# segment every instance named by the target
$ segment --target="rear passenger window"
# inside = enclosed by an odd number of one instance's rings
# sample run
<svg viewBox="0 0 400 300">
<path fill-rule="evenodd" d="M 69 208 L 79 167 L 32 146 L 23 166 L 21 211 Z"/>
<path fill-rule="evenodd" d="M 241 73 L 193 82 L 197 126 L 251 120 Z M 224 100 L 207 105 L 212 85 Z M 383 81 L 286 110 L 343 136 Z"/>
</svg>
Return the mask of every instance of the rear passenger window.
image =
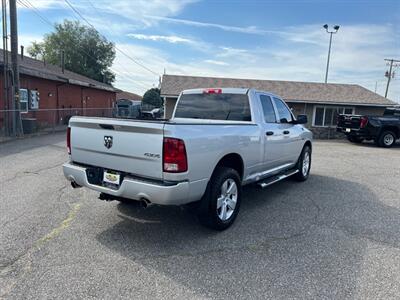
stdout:
<svg viewBox="0 0 400 300">
<path fill-rule="evenodd" d="M 276 117 L 273 105 L 272 106 L 272 101 L 270 97 L 266 95 L 260 95 L 260 99 L 263 111 L 264 119 L 266 123 L 275 123 L 276 121 Z"/>
<path fill-rule="evenodd" d="M 285 118 L 287 123 L 292 121 L 292 115 L 290 111 L 284 103 L 283 101 L 277 98 L 273 97 L 274 102 L 278 112 L 280 121 L 282 122 Z"/>
</svg>

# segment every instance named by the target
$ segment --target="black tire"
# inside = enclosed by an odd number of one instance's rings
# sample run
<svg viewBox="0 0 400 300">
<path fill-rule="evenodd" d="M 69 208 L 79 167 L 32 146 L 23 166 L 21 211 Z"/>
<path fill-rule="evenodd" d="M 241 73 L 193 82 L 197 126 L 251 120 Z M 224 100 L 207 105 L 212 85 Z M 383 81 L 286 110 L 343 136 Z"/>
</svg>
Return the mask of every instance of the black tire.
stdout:
<svg viewBox="0 0 400 300">
<path fill-rule="evenodd" d="M 200 203 L 199 218 L 200 223 L 207 227 L 221 231 L 226 229 L 231 226 L 236 218 L 239 211 L 241 200 L 241 182 L 240 177 L 237 171 L 231 168 L 221 167 L 217 167 L 210 180 L 206 191 Z M 236 198 L 236 204 L 229 217 L 225 220 L 221 219 L 220 214 L 222 214 L 223 207 L 217 208 L 217 200 L 223 193 L 222 186 L 226 181 L 229 189 L 229 183 L 235 182 L 237 191 Z M 227 218 L 228 214 L 229 204 L 223 204 L 225 208 L 225 215 Z M 223 201 L 230 201 L 226 197 Z"/>
<path fill-rule="evenodd" d="M 312 157 L 312 152 L 310 146 L 306 145 L 307 146 L 304 146 L 297 163 L 297 168 L 298 172 L 294 175 L 294 179 L 301 182 L 304 181 L 306 181 L 308 179 L 311 167 Z M 303 172 L 303 164 L 307 154 L 308 154 L 309 160 L 308 168 L 306 172 Z"/>
<path fill-rule="evenodd" d="M 383 131 L 380 135 L 378 139 L 378 142 L 379 146 L 383 147 L 388 148 L 392 147 L 395 143 L 396 141 L 396 134 L 391 131 Z"/>
</svg>

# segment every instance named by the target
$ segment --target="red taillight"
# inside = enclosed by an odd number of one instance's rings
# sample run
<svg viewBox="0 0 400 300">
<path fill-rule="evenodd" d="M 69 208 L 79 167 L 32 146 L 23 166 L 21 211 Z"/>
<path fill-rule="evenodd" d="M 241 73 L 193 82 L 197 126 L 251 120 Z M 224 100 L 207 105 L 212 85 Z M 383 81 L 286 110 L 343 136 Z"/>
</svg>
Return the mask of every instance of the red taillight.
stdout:
<svg viewBox="0 0 400 300">
<path fill-rule="evenodd" d="M 188 168 L 187 165 L 187 159 L 185 145 L 183 140 L 172 138 L 164 138 L 163 143 L 163 168 L 164 172 L 177 173 L 186 172 Z"/>
<path fill-rule="evenodd" d="M 71 129 L 69 126 L 67 129 L 67 148 L 68 154 L 71 154 Z"/>
<path fill-rule="evenodd" d="M 220 94 L 222 93 L 222 89 L 206 89 L 202 91 L 204 92 L 202 93 L 211 94 Z"/>
<path fill-rule="evenodd" d="M 368 122 L 368 118 L 366 117 L 362 117 L 361 120 L 360 124 L 360 128 L 364 128 L 366 126 Z"/>
</svg>

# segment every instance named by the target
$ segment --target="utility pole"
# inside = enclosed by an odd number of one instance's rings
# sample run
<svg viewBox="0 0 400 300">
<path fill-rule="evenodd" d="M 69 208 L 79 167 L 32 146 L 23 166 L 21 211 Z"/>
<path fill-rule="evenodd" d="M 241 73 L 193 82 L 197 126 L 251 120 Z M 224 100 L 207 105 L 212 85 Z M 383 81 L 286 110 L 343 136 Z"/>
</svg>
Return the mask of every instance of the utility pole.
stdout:
<svg viewBox="0 0 400 300">
<path fill-rule="evenodd" d="M 23 134 L 22 130 L 22 126 L 20 110 L 19 92 L 20 92 L 19 72 L 18 55 L 18 38 L 17 17 L 17 13 L 16 0 L 9 0 L 10 10 L 10 28 L 11 60 L 13 83 L 12 103 L 13 117 L 12 127 L 13 136 L 19 135 Z"/>
<path fill-rule="evenodd" d="M 385 59 L 385 60 L 390 67 L 388 73 L 387 71 L 385 75 L 388 79 L 385 94 L 385 98 L 387 98 L 388 91 L 389 89 L 389 85 L 392 77 L 393 79 L 394 77 L 394 71 L 392 71 L 393 67 L 397 67 L 400 66 L 400 60 L 390 59 Z M 396 63 L 395 65 L 393 64 Z"/>
<path fill-rule="evenodd" d="M 2 22 L 3 44 L 3 81 L 4 87 L 3 85 L 4 117 L 4 131 L 6 135 L 9 135 L 9 122 L 8 118 L 9 92 L 8 64 L 8 38 L 7 33 L 8 35 L 7 20 L 7 9 L 6 0 L 2 0 Z"/>
</svg>

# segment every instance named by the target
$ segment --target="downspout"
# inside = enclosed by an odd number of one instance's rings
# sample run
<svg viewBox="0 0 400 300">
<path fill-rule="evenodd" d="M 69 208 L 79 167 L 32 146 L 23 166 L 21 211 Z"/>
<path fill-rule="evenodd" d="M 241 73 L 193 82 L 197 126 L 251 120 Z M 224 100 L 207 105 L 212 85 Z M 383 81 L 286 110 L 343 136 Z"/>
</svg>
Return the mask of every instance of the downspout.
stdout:
<svg viewBox="0 0 400 300">
<path fill-rule="evenodd" d="M 56 114 L 56 123 L 57 125 L 60 119 L 59 110 L 59 87 L 67 84 L 67 82 L 62 82 L 64 83 L 58 84 L 56 86 L 56 109 L 57 107 Z"/>
<path fill-rule="evenodd" d="M 85 89 L 87 89 L 87 87 L 81 86 L 81 101 L 82 111 L 85 115 L 86 113 L 87 104 L 85 100 L 85 108 L 84 106 L 83 91 Z"/>
</svg>

